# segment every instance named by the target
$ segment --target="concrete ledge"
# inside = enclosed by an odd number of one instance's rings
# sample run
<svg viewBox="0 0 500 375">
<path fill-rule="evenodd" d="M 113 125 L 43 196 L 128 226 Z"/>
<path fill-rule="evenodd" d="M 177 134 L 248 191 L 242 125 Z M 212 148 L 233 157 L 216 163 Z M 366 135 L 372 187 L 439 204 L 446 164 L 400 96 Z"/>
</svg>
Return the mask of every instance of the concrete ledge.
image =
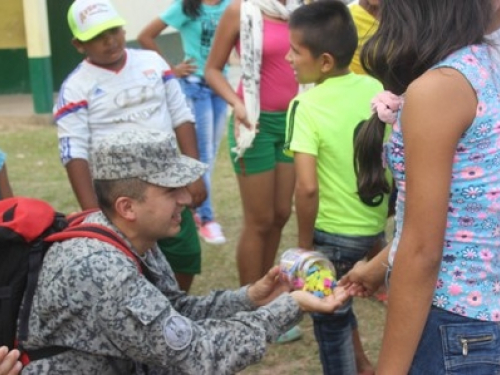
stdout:
<svg viewBox="0 0 500 375">
<path fill-rule="evenodd" d="M 14 94 L 12 95 L 0 95 L 0 125 L 5 126 L 28 125 L 48 125 L 53 123 L 52 113 L 40 114 L 35 113 L 31 94 Z"/>
</svg>

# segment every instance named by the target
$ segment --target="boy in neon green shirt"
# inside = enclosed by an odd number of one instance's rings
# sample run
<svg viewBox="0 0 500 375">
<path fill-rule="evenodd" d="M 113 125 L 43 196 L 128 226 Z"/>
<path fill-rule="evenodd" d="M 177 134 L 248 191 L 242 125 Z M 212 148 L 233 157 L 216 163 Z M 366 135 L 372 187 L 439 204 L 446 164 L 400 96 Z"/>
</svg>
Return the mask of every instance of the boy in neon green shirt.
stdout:
<svg viewBox="0 0 500 375">
<path fill-rule="evenodd" d="M 339 279 L 372 249 L 383 244 L 388 205 L 386 196 L 382 196 L 377 205 L 367 206 L 359 199 L 354 166 L 354 139 L 357 127 L 371 116 L 370 103 L 372 98 L 383 89 L 381 84 L 373 78 L 351 73 L 349 67 L 358 42 L 356 28 L 347 7 L 339 1 L 317 1 L 298 9 L 291 15 L 289 22 L 291 49 L 286 57 L 295 71 L 297 81 L 302 84 L 315 83 L 315 87 L 299 95 L 291 102 L 288 113 L 286 152 L 293 153 L 296 173 L 295 200 L 299 231 L 299 247 L 321 251 L 334 263 Z M 324 374 L 348 375 L 356 373 L 373 374 L 373 369 L 363 352 L 351 301 L 333 315 L 313 314 L 315 335 L 319 345 Z"/>
</svg>

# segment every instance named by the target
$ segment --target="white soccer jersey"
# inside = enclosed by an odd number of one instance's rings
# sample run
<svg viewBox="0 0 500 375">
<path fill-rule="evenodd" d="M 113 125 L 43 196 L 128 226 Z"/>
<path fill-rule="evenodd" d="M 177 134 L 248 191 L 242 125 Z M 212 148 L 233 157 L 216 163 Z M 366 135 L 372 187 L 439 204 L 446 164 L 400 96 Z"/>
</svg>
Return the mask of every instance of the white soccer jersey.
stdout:
<svg viewBox="0 0 500 375">
<path fill-rule="evenodd" d="M 174 128 L 187 121 L 194 122 L 194 117 L 178 82 L 169 66 L 161 56 L 152 51 L 127 49 L 125 66 L 119 71 L 113 71 L 95 65 L 85 60 L 67 77 L 61 88 L 58 101 L 54 108 L 54 116 L 58 127 L 59 147 L 61 160 L 64 165 L 74 158 L 88 159 L 89 147 L 92 142 L 112 133 L 145 128 L 172 132 Z"/>
</svg>

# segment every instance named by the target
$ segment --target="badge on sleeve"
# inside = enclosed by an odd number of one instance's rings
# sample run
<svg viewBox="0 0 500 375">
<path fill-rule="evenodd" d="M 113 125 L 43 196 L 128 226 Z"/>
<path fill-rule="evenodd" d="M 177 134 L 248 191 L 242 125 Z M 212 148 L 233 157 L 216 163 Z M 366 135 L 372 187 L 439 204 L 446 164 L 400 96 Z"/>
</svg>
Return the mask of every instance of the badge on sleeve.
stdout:
<svg viewBox="0 0 500 375">
<path fill-rule="evenodd" d="M 167 318 L 164 324 L 163 328 L 163 332 L 164 336 L 167 346 L 174 350 L 182 350 L 186 348 L 190 343 L 192 339 L 193 333 L 192 328 L 188 319 L 182 316 L 178 315 L 172 315 Z"/>
</svg>

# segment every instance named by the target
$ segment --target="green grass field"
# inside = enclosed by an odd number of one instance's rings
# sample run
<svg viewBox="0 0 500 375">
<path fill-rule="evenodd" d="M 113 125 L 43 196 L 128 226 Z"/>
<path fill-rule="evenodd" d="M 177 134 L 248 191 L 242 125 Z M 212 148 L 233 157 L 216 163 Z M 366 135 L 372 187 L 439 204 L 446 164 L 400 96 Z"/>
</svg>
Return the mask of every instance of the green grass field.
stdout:
<svg viewBox="0 0 500 375">
<path fill-rule="evenodd" d="M 55 126 L 18 126 L 14 127 L 0 126 L 2 133 L 0 148 L 8 154 L 7 162 L 10 181 L 16 195 L 35 197 L 49 201 L 59 211 L 69 213 L 79 209 L 67 180 L 66 173 L 59 161 Z M 204 294 L 213 289 L 235 288 L 239 286 L 234 255 L 242 218 L 237 184 L 227 156 L 227 145 L 223 143 L 217 164 L 213 185 L 213 196 L 217 217 L 224 229 L 228 242 L 222 246 L 212 246 L 203 244 L 203 264 L 202 274 L 196 278 L 192 290 L 192 294 Z M 270 346 L 267 354 L 263 362 L 247 369 L 240 374 L 257 374 L 321 374 L 317 346 L 315 342 L 310 318 L 306 316 L 301 324 L 304 336 L 301 340 L 290 344 Z M 362 340 L 369 358 L 375 362 L 378 354 L 385 315 L 385 307 L 380 303 L 370 299 L 355 301 L 355 310 L 358 316 Z M 296 245 L 296 222 L 293 216 L 285 229 L 279 252 Z"/>
</svg>

